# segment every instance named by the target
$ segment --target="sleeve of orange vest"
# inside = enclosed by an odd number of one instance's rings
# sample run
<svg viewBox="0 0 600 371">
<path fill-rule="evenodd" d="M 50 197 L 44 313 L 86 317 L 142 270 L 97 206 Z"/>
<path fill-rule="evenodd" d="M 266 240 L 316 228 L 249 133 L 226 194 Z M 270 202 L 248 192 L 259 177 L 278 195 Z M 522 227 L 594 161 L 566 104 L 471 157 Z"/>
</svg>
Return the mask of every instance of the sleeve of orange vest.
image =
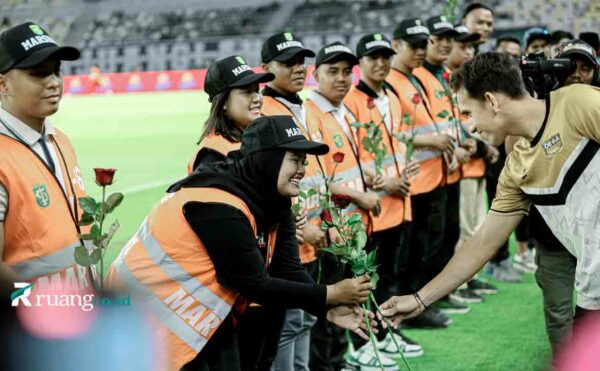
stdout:
<svg viewBox="0 0 600 371">
<path fill-rule="evenodd" d="M 318 285 L 313 282 L 298 282 L 269 276 L 265 267 L 264 259 L 256 243 L 256 238 L 248 221 L 242 212 L 228 205 L 222 204 L 188 203 L 184 208 L 185 217 L 192 228 L 202 241 L 215 267 L 218 282 L 227 287 L 235 290 L 247 299 L 262 305 L 280 306 L 286 308 L 300 308 L 320 317 L 324 317 L 327 309 L 326 301 L 327 289 L 325 285 Z M 284 250 L 291 247 L 283 245 L 282 251 L 278 251 L 276 255 L 292 253 Z M 290 259 L 283 257 L 284 262 Z M 280 269 L 287 267 L 285 263 Z"/>
</svg>

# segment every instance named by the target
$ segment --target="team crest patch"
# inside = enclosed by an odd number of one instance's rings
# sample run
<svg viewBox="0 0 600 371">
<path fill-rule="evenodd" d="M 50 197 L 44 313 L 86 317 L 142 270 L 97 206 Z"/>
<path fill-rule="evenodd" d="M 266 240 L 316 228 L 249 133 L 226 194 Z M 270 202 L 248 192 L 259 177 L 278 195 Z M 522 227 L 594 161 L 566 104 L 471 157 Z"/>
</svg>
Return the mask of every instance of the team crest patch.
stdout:
<svg viewBox="0 0 600 371">
<path fill-rule="evenodd" d="M 34 34 L 39 35 L 44 35 L 44 33 L 42 29 L 37 25 L 33 24 L 35 25 L 30 25 L 29 27 Z"/>
<path fill-rule="evenodd" d="M 284 34 L 284 38 L 288 41 L 292 41 L 293 39 L 293 37 L 291 33 L 287 32 L 285 33 Z"/>
<path fill-rule="evenodd" d="M 34 186 L 32 190 L 34 195 L 36 199 L 36 201 L 39 207 L 44 208 L 48 207 L 50 202 L 49 195 L 46 188 L 44 184 L 39 184 L 35 186 Z"/>
<path fill-rule="evenodd" d="M 241 64 L 246 64 L 246 63 L 242 57 L 238 56 L 236 56 L 235 59 Z"/>
<path fill-rule="evenodd" d="M 383 40 L 382 39 L 382 35 L 378 33 L 377 33 L 372 36 L 374 36 L 374 40 L 379 41 Z"/>
<path fill-rule="evenodd" d="M 343 141 L 341 135 L 337 134 L 333 136 L 334 142 L 337 148 L 341 148 L 343 145 Z"/>
<path fill-rule="evenodd" d="M 557 133 L 549 138 L 549 139 L 543 142 L 542 146 L 547 156 L 553 155 L 557 153 L 561 150 L 563 144 L 561 139 L 560 134 Z"/>
</svg>

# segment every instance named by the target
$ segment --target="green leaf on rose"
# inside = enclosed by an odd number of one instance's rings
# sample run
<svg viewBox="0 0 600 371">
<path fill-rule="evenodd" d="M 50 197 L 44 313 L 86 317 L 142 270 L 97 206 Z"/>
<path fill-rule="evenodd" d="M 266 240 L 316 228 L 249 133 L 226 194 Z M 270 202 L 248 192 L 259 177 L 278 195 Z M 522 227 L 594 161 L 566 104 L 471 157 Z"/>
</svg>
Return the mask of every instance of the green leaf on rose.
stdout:
<svg viewBox="0 0 600 371">
<path fill-rule="evenodd" d="M 122 202 L 124 198 L 123 194 L 119 192 L 110 195 L 107 199 L 105 203 L 107 204 L 109 208 L 107 212 L 108 213 L 112 213 L 116 207 L 118 207 Z"/>
<path fill-rule="evenodd" d="M 291 205 L 291 210 L 294 215 L 297 216 L 299 214 L 300 208 L 300 204 L 298 203 Z"/>
<path fill-rule="evenodd" d="M 92 263 L 91 258 L 87 249 L 85 246 L 79 246 L 75 248 L 75 253 L 74 255 L 76 263 L 81 266 L 86 267 L 91 265 Z"/>
<path fill-rule="evenodd" d="M 442 119 L 447 117 L 451 114 L 446 110 L 444 108 L 444 110 L 439 113 L 438 113 L 437 117 L 442 118 Z"/>
<path fill-rule="evenodd" d="M 409 114 L 407 113 L 405 113 L 402 118 L 401 122 L 405 125 L 410 125 L 411 123 L 411 119 Z"/>
<path fill-rule="evenodd" d="M 82 215 L 80 220 L 79 223 L 80 226 L 86 226 L 91 224 L 94 222 L 94 218 L 93 214 L 92 214 L 85 212 Z"/>
<path fill-rule="evenodd" d="M 82 197 L 80 198 L 79 199 L 79 204 L 83 211 L 89 214 L 95 214 L 96 210 L 96 201 L 91 197 Z"/>
<path fill-rule="evenodd" d="M 347 224 L 351 226 L 352 226 L 356 224 L 362 224 L 362 218 L 361 214 L 357 213 L 354 213 L 349 219 L 348 217 Z"/>
<path fill-rule="evenodd" d="M 97 249 L 94 249 L 90 255 L 89 254 L 91 264 L 97 264 L 100 260 L 102 256 L 101 249 L 99 248 L 95 248 Z"/>
</svg>

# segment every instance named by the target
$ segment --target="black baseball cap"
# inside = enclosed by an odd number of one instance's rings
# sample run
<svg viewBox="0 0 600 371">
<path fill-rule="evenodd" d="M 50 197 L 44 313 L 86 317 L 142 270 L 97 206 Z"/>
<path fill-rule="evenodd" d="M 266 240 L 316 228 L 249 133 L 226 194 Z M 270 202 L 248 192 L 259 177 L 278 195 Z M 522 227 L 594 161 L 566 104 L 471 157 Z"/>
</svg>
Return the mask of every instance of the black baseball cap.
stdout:
<svg viewBox="0 0 600 371">
<path fill-rule="evenodd" d="M 319 50 L 316 57 L 315 67 L 319 68 L 318 67 L 322 64 L 333 61 L 345 60 L 349 62 L 351 66 L 357 65 L 359 62 L 356 56 L 348 46 L 343 43 L 339 42 L 334 42 L 324 46 L 323 48 Z"/>
<path fill-rule="evenodd" d="M 579 39 L 583 40 L 585 42 L 589 45 L 593 47 L 596 52 L 600 51 L 600 38 L 597 32 L 583 32 L 579 34 Z"/>
<path fill-rule="evenodd" d="M 417 45 L 422 44 L 429 39 L 430 33 L 428 28 L 423 21 L 419 18 L 412 18 L 401 21 L 394 31 L 393 36 L 396 40 L 400 39 L 404 40 L 413 45 Z"/>
<path fill-rule="evenodd" d="M 579 39 L 575 39 L 564 42 L 561 46 L 557 58 L 563 58 L 571 56 L 578 56 L 582 57 L 587 60 L 595 67 L 597 66 L 597 59 L 595 51 L 590 45 L 583 41 Z"/>
<path fill-rule="evenodd" d="M 297 56 L 311 57 L 315 57 L 315 53 L 308 49 L 304 48 L 300 40 L 298 40 L 292 32 L 283 32 L 271 36 L 262 44 L 261 54 L 262 62 L 267 63 L 274 60 L 281 62 L 285 62 L 290 60 Z"/>
<path fill-rule="evenodd" d="M 516 35 L 508 34 L 504 34 L 497 38 L 496 45 L 497 47 L 502 42 L 513 42 L 517 44 L 521 47 L 521 41 Z"/>
<path fill-rule="evenodd" d="M 247 128 L 242 135 L 240 153 L 244 155 L 260 151 L 272 149 L 282 149 L 295 151 L 309 154 L 318 155 L 326 154 L 329 150 L 328 145 L 308 140 L 302 133 L 301 129 L 297 126 L 291 116 L 276 115 L 274 116 L 265 116 L 255 119 Z"/>
<path fill-rule="evenodd" d="M 8 29 L 0 35 L 0 73 L 5 73 L 12 69 L 27 68 L 36 66 L 53 57 L 58 59 L 71 61 L 79 59 L 80 53 L 78 49 L 70 46 L 58 46 L 57 42 L 42 28 L 38 25 L 32 22 L 27 22 Z"/>
<path fill-rule="evenodd" d="M 428 28 L 431 35 L 441 36 L 445 36 L 454 37 L 458 35 L 458 32 L 454 28 L 452 24 L 448 20 L 445 16 L 441 16 L 431 17 L 426 20 L 426 24 Z"/>
<path fill-rule="evenodd" d="M 214 97 L 225 89 L 244 86 L 256 83 L 262 83 L 274 80 L 275 76 L 271 73 L 255 73 L 250 66 L 246 64 L 245 60 L 239 56 L 232 56 L 221 59 L 215 62 L 209 67 L 205 78 L 204 87 L 205 92 L 209 95 L 210 102 Z"/>
<path fill-rule="evenodd" d="M 523 37 L 523 42 L 526 49 L 533 40 L 539 40 L 537 39 L 545 40 L 549 42 L 553 39 L 549 31 L 545 28 L 538 27 L 534 27 L 526 31 Z"/>
<path fill-rule="evenodd" d="M 488 10 L 493 13 L 493 9 L 490 7 L 486 5 L 479 2 L 475 2 L 471 3 L 466 7 L 462 17 L 463 20 L 468 14 L 474 10 L 479 9 L 484 9 Z"/>
<path fill-rule="evenodd" d="M 390 40 L 380 33 L 371 33 L 373 34 L 368 34 L 360 38 L 357 44 L 356 49 L 356 55 L 358 58 L 378 52 L 382 52 L 389 56 L 396 54 L 392 48 Z"/>
<path fill-rule="evenodd" d="M 464 26 L 460 25 L 455 27 L 455 32 L 456 30 L 457 34 L 455 37 L 454 35 L 454 40 L 461 42 L 474 42 L 480 39 L 481 35 L 477 33 L 473 33 L 469 32 L 468 28 Z"/>
</svg>

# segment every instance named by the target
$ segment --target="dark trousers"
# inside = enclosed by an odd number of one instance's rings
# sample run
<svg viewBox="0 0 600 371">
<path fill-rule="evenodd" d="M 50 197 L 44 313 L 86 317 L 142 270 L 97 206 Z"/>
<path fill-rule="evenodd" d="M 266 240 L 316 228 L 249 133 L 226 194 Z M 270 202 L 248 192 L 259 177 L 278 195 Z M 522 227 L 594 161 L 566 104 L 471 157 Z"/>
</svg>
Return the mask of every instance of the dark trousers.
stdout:
<svg viewBox="0 0 600 371">
<path fill-rule="evenodd" d="M 326 318 L 319 318 L 311 330 L 310 359 L 309 365 L 311 370 L 326 371 L 335 371 L 340 370 L 344 367 L 345 363 L 344 355 L 348 345 L 345 336 L 345 331 L 331 323 Z M 311 274 L 316 282 L 320 278 L 320 284 L 333 284 L 349 276 L 345 271 L 344 265 L 339 262 L 338 258 L 328 253 L 324 253 L 319 257 L 320 267 Z"/>
<path fill-rule="evenodd" d="M 454 254 L 456 245 L 457 245 L 460 238 L 460 181 L 454 184 L 446 186 L 447 195 L 445 213 L 445 219 L 443 235 L 443 247 L 442 252 L 443 256 L 442 258 L 445 262 L 442 268 L 448 263 Z"/>
<path fill-rule="evenodd" d="M 418 267 L 416 267 L 418 273 L 412 280 L 412 284 L 417 290 L 421 288 L 438 274 L 448 262 L 447 253 L 444 253 L 444 234 L 446 213 L 447 195 L 447 187 L 439 187 L 427 193 L 417 195 L 411 197 L 413 216 L 411 242 L 411 248 L 418 257 Z"/>
<path fill-rule="evenodd" d="M 270 370 L 278 350 L 279 340 L 285 317 L 285 309 L 259 306 L 250 306 L 239 319 L 237 330 L 238 346 L 240 358 L 241 369 L 245 371 L 265 371 Z"/>
<path fill-rule="evenodd" d="M 236 333 L 234 328 L 231 313 L 222 323 L 196 358 L 184 366 L 181 370 L 184 371 L 241 371 Z"/>
</svg>

